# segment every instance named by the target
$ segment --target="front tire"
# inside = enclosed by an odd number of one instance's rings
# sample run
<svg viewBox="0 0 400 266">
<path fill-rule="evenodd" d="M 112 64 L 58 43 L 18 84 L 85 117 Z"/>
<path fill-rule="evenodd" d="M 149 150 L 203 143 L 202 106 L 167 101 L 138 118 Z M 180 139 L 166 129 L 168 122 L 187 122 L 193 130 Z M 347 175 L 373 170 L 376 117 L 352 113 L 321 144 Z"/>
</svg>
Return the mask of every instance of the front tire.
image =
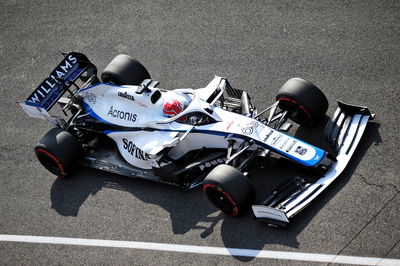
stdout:
<svg viewBox="0 0 400 266">
<path fill-rule="evenodd" d="M 231 216 L 237 216 L 250 207 L 255 198 L 255 191 L 253 186 L 250 182 L 248 178 L 243 175 L 240 171 L 231 166 L 222 164 L 215 167 L 206 177 L 203 186 L 203 190 L 206 196 L 212 204 L 223 212 Z"/>
<path fill-rule="evenodd" d="M 53 128 L 39 141 L 35 148 L 35 153 L 38 159 L 43 166 L 49 171 L 55 175 L 59 177 L 64 177 L 72 171 L 73 167 L 80 158 L 82 154 L 81 146 L 78 142 L 69 132 L 59 128 Z"/>
<path fill-rule="evenodd" d="M 324 118 L 329 105 L 326 97 L 319 88 L 310 82 L 299 78 L 292 78 L 285 83 L 278 92 L 276 99 L 279 103 L 279 107 L 283 110 L 289 112 L 291 120 L 301 125 L 314 126 L 321 122 Z"/>
</svg>

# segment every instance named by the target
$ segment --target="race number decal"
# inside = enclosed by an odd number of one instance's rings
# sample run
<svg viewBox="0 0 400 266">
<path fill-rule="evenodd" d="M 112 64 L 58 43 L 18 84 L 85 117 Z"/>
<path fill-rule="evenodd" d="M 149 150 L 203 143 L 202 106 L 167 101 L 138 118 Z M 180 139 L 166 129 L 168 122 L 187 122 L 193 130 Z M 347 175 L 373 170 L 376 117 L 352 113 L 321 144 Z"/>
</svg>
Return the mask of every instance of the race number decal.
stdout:
<svg viewBox="0 0 400 266">
<path fill-rule="evenodd" d="M 255 131 L 258 126 L 258 122 L 254 121 L 250 121 L 240 125 L 241 129 L 241 132 L 242 130 L 243 134 L 248 135 L 252 135 L 254 131 Z"/>
</svg>

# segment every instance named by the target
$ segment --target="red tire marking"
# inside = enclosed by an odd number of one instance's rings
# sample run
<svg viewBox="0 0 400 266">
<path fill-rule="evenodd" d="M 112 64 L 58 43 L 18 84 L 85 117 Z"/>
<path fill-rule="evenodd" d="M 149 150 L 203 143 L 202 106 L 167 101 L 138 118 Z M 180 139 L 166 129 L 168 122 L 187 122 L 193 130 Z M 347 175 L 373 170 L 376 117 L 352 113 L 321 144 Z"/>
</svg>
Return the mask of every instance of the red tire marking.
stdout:
<svg viewBox="0 0 400 266">
<path fill-rule="evenodd" d="M 239 211 L 238 207 L 236 203 L 231 196 L 220 187 L 212 184 L 205 184 L 203 187 L 204 194 L 208 188 L 214 188 L 216 189 L 224 195 L 229 201 L 233 206 L 234 207 L 234 211 L 232 214 L 228 213 L 227 214 L 231 216 L 237 216 L 237 215 Z M 213 205 L 220 209 L 220 208 L 213 203 Z"/>
<path fill-rule="evenodd" d="M 53 160 L 57 165 L 61 173 L 62 174 L 58 177 L 62 177 L 61 178 L 66 175 L 64 171 L 63 165 L 61 164 L 60 160 L 57 159 L 54 155 L 47 151 L 43 149 L 39 149 L 35 150 L 35 152 L 38 157 L 39 152 L 41 152 L 45 154 Z"/>
<path fill-rule="evenodd" d="M 215 186 L 216 185 L 209 184 L 205 184 L 203 187 L 203 191 L 206 192 L 206 189 L 209 187 L 214 188 Z"/>
<path fill-rule="evenodd" d="M 279 98 L 278 101 L 286 101 L 296 105 L 305 112 L 309 120 L 309 124 L 312 125 L 313 123 L 314 125 L 312 116 L 309 110 L 304 107 L 304 106 L 299 104 L 295 101 L 288 98 Z"/>
</svg>

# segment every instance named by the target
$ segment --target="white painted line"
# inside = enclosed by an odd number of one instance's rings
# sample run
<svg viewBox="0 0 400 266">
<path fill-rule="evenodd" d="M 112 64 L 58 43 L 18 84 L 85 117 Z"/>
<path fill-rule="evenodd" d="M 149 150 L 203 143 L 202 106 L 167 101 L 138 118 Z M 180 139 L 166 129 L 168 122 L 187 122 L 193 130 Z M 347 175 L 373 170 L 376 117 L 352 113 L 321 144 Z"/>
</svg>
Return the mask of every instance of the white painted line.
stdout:
<svg viewBox="0 0 400 266">
<path fill-rule="evenodd" d="M 284 260 L 291 260 L 313 262 L 336 263 L 367 265 L 400 265 L 400 259 L 391 259 L 371 257 L 364 257 L 350 256 L 295 252 L 273 251 L 248 249 L 228 248 L 201 246 L 187 245 L 169 244 L 145 242 L 108 240 L 73 238 L 52 237 L 21 235 L 8 235 L 0 234 L 0 241 L 7 242 L 41 243 L 46 244 L 60 244 L 67 245 L 88 246 L 137 249 L 159 251 L 165 251 L 189 253 L 218 255 L 239 256 Z"/>
</svg>

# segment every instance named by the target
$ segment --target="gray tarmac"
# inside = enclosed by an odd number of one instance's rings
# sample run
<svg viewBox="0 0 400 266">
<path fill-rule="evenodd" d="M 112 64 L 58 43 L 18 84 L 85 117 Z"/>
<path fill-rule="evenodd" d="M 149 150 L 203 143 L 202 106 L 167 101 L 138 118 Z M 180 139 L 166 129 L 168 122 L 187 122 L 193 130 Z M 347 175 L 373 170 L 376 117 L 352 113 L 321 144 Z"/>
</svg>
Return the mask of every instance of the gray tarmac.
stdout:
<svg viewBox="0 0 400 266">
<path fill-rule="evenodd" d="M 151 242 L 204 246 L 329 254 L 400 259 L 400 189 L 399 144 L 400 24 L 400 1 L 132 1 L 33 1 L 1 0 L 0 63 L 0 234 L 47 236 Z M 288 229 L 272 228 L 252 220 L 250 212 L 239 218 L 226 217 L 214 209 L 205 198 L 200 189 L 189 191 L 83 168 L 67 180 L 56 179 L 39 164 L 33 152 L 36 141 L 50 128 L 44 121 L 30 119 L 14 103 L 25 99 L 61 60 L 59 52 L 78 51 L 86 53 L 101 71 L 116 54 L 125 53 L 137 58 L 147 67 L 153 79 L 160 81 L 163 89 L 204 87 L 216 75 L 227 77 L 234 87 L 246 90 L 259 108 L 272 103 L 279 87 L 290 77 L 301 77 L 311 81 L 324 91 L 330 103 L 328 114 L 335 112 L 337 100 L 368 106 L 378 116 L 370 124 L 346 172 L 315 202 L 294 219 Z M 302 265 L 296 261 L 110 248 L 0 242 L 0 264 L 5 265 L 103 264 L 130 265 L 228 265 L 241 264 Z M 299 128 L 296 135 L 318 144 L 323 128 L 312 129 Z M 256 183 L 263 184 L 263 176 L 271 175 L 282 178 L 285 173 L 273 170 L 253 168 L 252 173 Z M 263 191 L 258 189 L 258 195 L 262 198 Z"/>
</svg>

